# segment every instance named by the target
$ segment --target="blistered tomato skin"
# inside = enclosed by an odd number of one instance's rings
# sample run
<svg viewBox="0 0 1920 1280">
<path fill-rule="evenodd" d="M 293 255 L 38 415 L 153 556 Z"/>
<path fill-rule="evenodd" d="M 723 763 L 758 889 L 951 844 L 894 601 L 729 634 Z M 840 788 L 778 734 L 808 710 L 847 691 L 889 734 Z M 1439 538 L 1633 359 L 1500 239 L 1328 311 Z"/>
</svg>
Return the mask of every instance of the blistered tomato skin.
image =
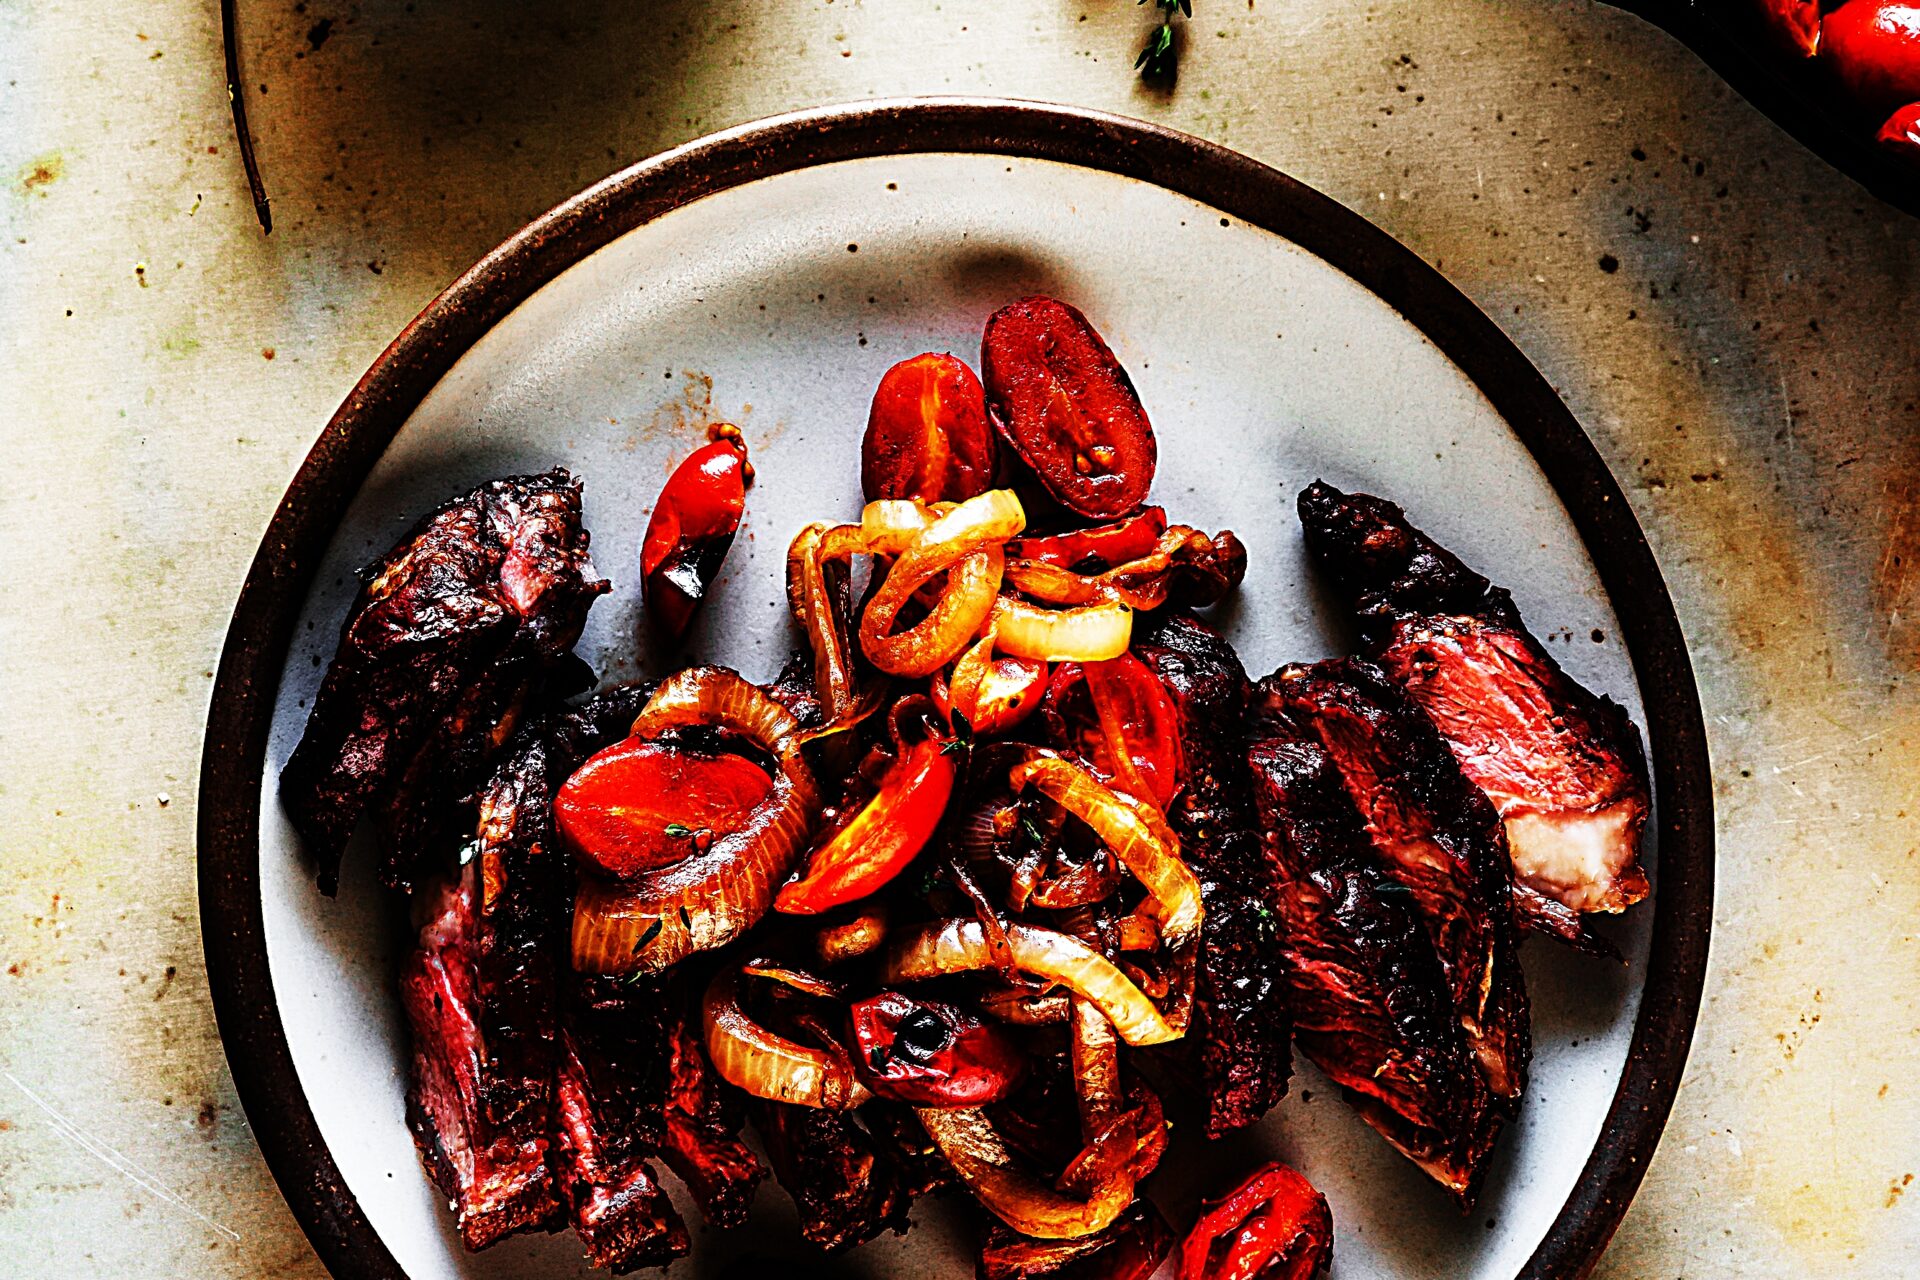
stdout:
<svg viewBox="0 0 1920 1280">
<path fill-rule="evenodd" d="M 1764 21 L 1779 42 L 1802 56 L 1813 57 L 1818 50 L 1820 40 L 1821 0 L 1756 0 Z"/>
<path fill-rule="evenodd" d="M 656 627 L 674 641 L 685 633 L 734 540 L 744 511 L 745 489 L 752 477 L 745 444 L 738 427 L 718 423 L 709 429 L 709 441 L 682 461 L 663 488 L 652 515 L 642 545 L 643 598 L 648 615 Z"/>
<path fill-rule="evenodd" d="M 887 991 L 853 1004 L 849 1009 L 855 1073 L 875 1095 L 918 1106 L 978 1107 L 1009 1095 L 1024 1073 L 1025 1057 L 1004 1030 L 951 1003 L 921 1000 L 898 992 Z"/>
<path fill-rule="evenodd" d="M 988 320 L 982 346 L 982 370 L 989 408 L 1007 441 L 1058 503 L 1087 518 L 1112 520 L 1139 507 L 1150 489 L 1158 456 L 1152 427 L 1127 374 L 1088 320 L 1077 309 L 1049 297 L 1030 297 L 1001 308 Z"/>
<path fill-rule="evenodd" d="M 862 451 L 862 486 L 866 500 L 917 499 L 924 502 L 963 501 L 985 492 L 992 484 L 997 447 L 987 420 L 982 384 L 971 368 L 953 355 L 926 353 L 896 364 L 884 375 L 874 395 Z"/>
<path fill-rule="evenodd" d="M 1920 4 L 1889 0 L 1852 0 L 1825 14 L 1819 30 L 1819 60 L 1831 66 L 1853 97 L 1865 107 L 1887 112 L 1920 99 Z"/>
</svg>

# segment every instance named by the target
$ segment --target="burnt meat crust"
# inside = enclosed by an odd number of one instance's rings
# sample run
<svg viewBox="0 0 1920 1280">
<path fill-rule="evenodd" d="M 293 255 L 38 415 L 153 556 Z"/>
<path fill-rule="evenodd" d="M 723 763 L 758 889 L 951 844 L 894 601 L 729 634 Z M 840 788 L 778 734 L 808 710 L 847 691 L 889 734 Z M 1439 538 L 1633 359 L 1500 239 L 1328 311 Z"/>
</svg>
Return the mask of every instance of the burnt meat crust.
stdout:
<svg viewBox="0 0 1920 1280">
<path fill-rule="evenodd" d="M 1176 708 L 1183 748 L 1185 785 L 1166 816 L 1180 840 L 1183 857 L 1200 880 L 1205 917 L 1201 927 L 1195 996 L 1195 1040 L 1209 1136 L 1217 1136 L 1256 1120 L 1284 1096 L 1291 1068 L 1287 990 L 1280 950 L 1268 907 L 1278 888 L 1257 834 L 1252 781 L 1244 751 L 1250 687 L 1246 672 L 1231 646 L 1210 626 L 1182 613 L 1154 615 L 1138 632 L 1133 650 L 1163 684 Z"/>
<path fill-rule="evenodd" d="M 340 642 L 316 698 L 304 734 L 281 775 L 281 801 L 316 864 L 321 889 L 333 893 L 344 846 L 363 817 L 375 817 L 383 853 L 382 880 L 393 888 L 411 888 L 422 858 L 471 815 L 465 801 L 543 678 L 570 654 L 593 600 L 610 586 L 593 572 L 581 519 L 580 486 L 564 469 L 495 480 L 444 504 L 421 520 L 401 543 L 363 571 L 364 584 L 342 627 Z"/>
<path fill-rule="evenodd" d="M 754 1122 L 765 1144 L 776 1180 L 794 1202 L 803 1239 L 827 1252 L 838 1252 L 872 1239 L 891 1227 L 898 1234 L 907 1230 L 911 1199 L 894 1165 L 849 1112 L 755 1100 Z"/>
<path fill-rule="evenodd" d="M 1316 482 L 1299 494 L 1298 507 L 1308 547 L 1348 599 L 1358 620 L 1365 649 L 1430 715 L 1470 777 L 1486 791 L 1508 823 L 1517 876 L 1515 903 L 1525 926 L 1589 950 L 1611 952 L 1581 921 L 1583 911 L 1619 911 L 1645 897 L 1651 887 L 1636 858 L 1650 806 L 1650 786 L 1640 738 L 1623 708 L 1572 680 L 1526 627 L 1508 592 L 1489 582 L 1408 522 L 1402 509 L 1389 501 Z M 1610 850 L 1597 867 L 1590 860 L 1596 839 Z M 1563 824 L 1579 831 L 1561 838 Z"/>
<path fill-rule="evenodd" d="M 1484 794 L 1467 779 L 1430 721 L 1377 666 L 1360 659 L 1335 659 L 1308 666 L 1290 666 L 1261 682 L 1262 701 L 1322 744 L 1363 818 L 1383 867 L 1413 895 L 1447 980 L 1453 1006 L 1489 1088 L 1500 1098 L 1515 1099 L 1523 1091 L 1531 1053 L 1529 1013 L 1513 920 L 1510 864 L 1501 820 Z"/>
<path fill-rule="evenodd" d="M 1344 1090 L 1361 1115 L 1468 1208 L 1503 1118 L 1475 1067 L 1440 964 L 1413 897 L 1384 868 L 1329 756 L 1318 740 L 1277 716 L 1258 727 L 1249 751 L 1266 848 L 1279 874 L 1278 910 L 1292 996 L 1295 1040 L 1307 1057 Z"/>
</svg>

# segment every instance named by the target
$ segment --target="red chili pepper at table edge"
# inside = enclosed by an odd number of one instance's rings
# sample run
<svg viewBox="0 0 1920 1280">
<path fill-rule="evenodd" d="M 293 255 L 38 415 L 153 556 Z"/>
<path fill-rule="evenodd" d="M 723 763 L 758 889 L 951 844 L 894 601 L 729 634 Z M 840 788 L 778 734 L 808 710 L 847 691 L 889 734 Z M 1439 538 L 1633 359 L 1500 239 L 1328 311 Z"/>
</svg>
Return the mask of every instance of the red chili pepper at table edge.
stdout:
<svg viewBox="0 0 1920 1280">
<path fill-rule="evenodd" d="M 1017 538 L 1007 544 L 1007 558 L 1032 560 L 1071 570 L 1092 558 L 1110 568 L 1150 554 L 1168 527 L 1164 508 L 1150 506 L 1120 520 L 1057 534 Z"/>
<path fill-rule="evenodd" d="M 675 637 L 684 632 L 702 596 L 690 594 L 665 574 L 675 560 L 705 549 L 711 566 L 700 566 L 699 585 L 704 589 L 737 532 L 744 510 L 745 488 L 749 478 L 747 452 L 736 428 L 724 425 L 713 427 L 713 438 L 682 461 L 662 489 L 643 539 L 641 558 L 646 605 L 650 613 Z M 719 541 L 717 552 L 710 545 Z"/>
<path fill-rule="evenodd" d="M 782 887 L 775 899 L 776 910 L 796 914 L 814 914 L 866 896 L 878 890 L 911 863 L 932 836 L 951 797 L 957 769 L 943 739 L 929 737 L 913 745 L 887 771 L 876 794 L 849 822 L 833 831 L 826 843 L 813 852 L 803 877 Z"/>
<path fill-rule="evenodd" d="M 1165 811 L 1179 790 L 1182 755 L 1178 717 L 1161 681 L 1130 651 L 1103 663 L 1061 663 L 1051 679 L 1045 701 L 1068 733 L 1079 738 L 1077 745 L 1086 761 L 1120 789 Z M 1085 692 L 1093 724 L 1077 723 L 1070 704 L 1078 685 Z"/>
<path fill-rule="evenodd" d="M 1175 1280 L 1306 1280 L 1329 1264 L 1332 1251 L 1332 1216 L 1325 1199 L 1302 1175 L 1281 1163 L 1266 1164 L 1201 1216 L 1182 1244 L 1176 1257 Z"/>
<path fill-rule="evenodd" d="M 756 764 L 741 756 L 694 751 L 632 737 L 596 753 L 569 777 L 555 797 L 552 810 L 560 835 L 583 861 L 617 879 L 668 865 L 697 853 L 699 842 L 737 830 L 772 789 L 772 778 Z"/>
<path fill-rule="evenodd" d="M 953 355 L 929 352 L 898 362 L 885 373 L 876 389 L 862 446 L 862 487 L 866 500 L 913 498 L 924 502 L 961 501 L 980 495 L 991 486 L 997 453 L 996 437 L 987 419 L 982 383 L 970 367 Z"/>
</svg>

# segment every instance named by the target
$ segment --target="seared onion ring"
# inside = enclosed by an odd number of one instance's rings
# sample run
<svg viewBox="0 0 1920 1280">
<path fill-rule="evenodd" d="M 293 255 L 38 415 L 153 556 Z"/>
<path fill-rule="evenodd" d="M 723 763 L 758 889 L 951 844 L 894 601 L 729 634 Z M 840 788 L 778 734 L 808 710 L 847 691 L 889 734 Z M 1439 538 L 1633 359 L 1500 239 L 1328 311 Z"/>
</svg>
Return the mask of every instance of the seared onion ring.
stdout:
<svg viewBox="0 0 1920 1280">
<path fill-rule="evenodd" d="M 1133 1201 L 1135 1182 L 1132 1166 L 1137 1147 L 1133 1115 L 1123 1115 L 1076 1159 L 1061 1180 L 1072 1190 L 1054 1189 L 1020 1167 L 982 1110 L 921 1108 L 915 1111 L 933 1143 L 982 1205 L 1022 1234 L 1043 1239 L 1069 1239 L 1090 1235 L 1107 1227 Z"/>
<path fill-rule="evenodd" d="M 1204 916 L 1199 881 L 1181 859 L 1178 838 L 1156 810 L 1106 786 L 1081 763 L 1049 751 L 1030 748 L 1024 761 L 1012 768 L 1009 779 L 1017 792 L 1031 785 L 1089 826 L 1151 894 L 1152 912 L 1167 943 L 1177 948 L 1196 932 Z"/>
<path fill-rule="evenodd" d="M 1105 602 L 1058 610 L 1044 609 L 1016 597 L 1003 595 L 993 603 L 989 621 L 996 630 L 998 650 L 1012 656 L 1049 661 L 1106 661 L 1126 652 L 1130 643 L 1133 613 L 1124 603 Z"/>
<path fill-rule="evenodd" d="M 1179 1038 L 1182 1032 L 1169 1025 L 1148 998 L 1116 966 L 1087 944 L 1055 930 L 1011 922 L 1005 929 L 1014 969 L 1051 980 L 1095 1004 L 1128 1044 L 1137 1046 L 1162 1043 Z M 927 923 L 898 937 L 889 950 L 883 976 L 883 983 L 920 980 L 957 972 L 994 968 L 995 963 L 984 926 L 977 920 L 951 919 Z"/>
<path fill-rule="evenodd" d="M 770 1031 L 746 1015 L 739 1002 L 739 972 L 730 967 L 715 976 L 702 998 L 702 1019 L 707 1053 L 716 1071 L 730 1083 L 755 1096 L 775 1101 L 826 1109 L 845 1109 L 858 1106 L 870 1096 L 842 1057 L 795 1042 Z"/>
<path fill-rule="evenodd" d="M 722 946 L 755 925 L 769 910 L 776 886 L 793 873 L 820 808 L 816 785 L 800 754 L 795 718 L 762 690 L 726 668 L 694 666 L 665 680 L 635 720 L 635 736 L 653 737 L 673 728 L 706 724 L 735 731 L 774 758 L 777 766 L 772 788 L 741 827 L 681 861 L 619 882 L 583 875 L 577 894 L 572 932 L 573 964 L 581 972 L 613 974 L 661 971 L 694 952 Z"/>
<path fill-rule="evenodd" d="M 956 506 L 920 532 L 903 550 L 863 612 L 858 633 L 862 649 L 875 667 L 897 677 L 927 676 L 953 660 L 979 632 L 993 608 L 1004 565 L 1003 544 L 1024 527 L 1024 511 L 1010 490 L 991 490 Z M 890 634 L 900 612 L 921 589 L 942 574 L 948 575 L 947 586 L 926 617 L 899 635 Z"/>
</svg>

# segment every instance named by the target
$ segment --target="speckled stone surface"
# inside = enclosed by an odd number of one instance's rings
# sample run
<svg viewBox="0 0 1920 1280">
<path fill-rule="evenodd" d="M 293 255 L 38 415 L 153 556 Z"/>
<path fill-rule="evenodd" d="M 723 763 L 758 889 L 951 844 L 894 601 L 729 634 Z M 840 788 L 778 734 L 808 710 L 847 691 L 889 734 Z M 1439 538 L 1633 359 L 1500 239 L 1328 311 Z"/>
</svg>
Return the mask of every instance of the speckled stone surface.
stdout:
<svg viewBox="0 0 1920 1280">
<path fill-rule="evenodd" d="M 247 71 L 278 226 L 269 240 L 254 225 L 231 142 L 212 4 L 8 1 L 0 14 L 0 549 L 11 588 L 0 624 L 0 1241 L 9 1276 L 319 1276 L 237 1110 L 206 995 L 194 894 L 193 807 L 204 706 L 229 609 L 261 529 L 301 456 L 357 375 L 435 290 L 528 217 L 608 171 L 709 130 L 796 106 L 918 91 L 1045 97 L 1134 114 L 1212 137 L 1281 167 L 1364 213 L 1435 263 L 1495 317 L 1558 387 L 1620 477 L 1660 556 L 1693 646 L 1718 773 L 1721 858 L 1714 956 L 1696 1049 L 1666 1138 L 1600 1276 L 1902 1276 L 1920 1259 L 1920 1081 L 1920 681 L 1920 223 L 1874 202 L 1754 113 L 1667 36 L 1604 6 L 1483 0 L 1320 5 L 1198 0 L 1176 91 L 1142 90 L 1127 70 L 1149 18 L 1124 0 L 837 3 L 240 1 Z"/>
</svg>

